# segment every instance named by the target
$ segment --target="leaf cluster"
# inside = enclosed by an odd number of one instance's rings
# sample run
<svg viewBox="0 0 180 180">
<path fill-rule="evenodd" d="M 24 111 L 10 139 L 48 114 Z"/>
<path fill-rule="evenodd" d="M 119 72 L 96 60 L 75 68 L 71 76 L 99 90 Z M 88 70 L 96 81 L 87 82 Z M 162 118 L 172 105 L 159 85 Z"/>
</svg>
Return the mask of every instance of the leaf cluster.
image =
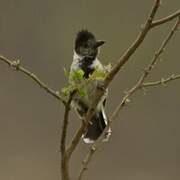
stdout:
<svg viewBox="0 0 180 180">
<path fill-rule="evenodd" d="M 90 75 L 88 79 L 85 79 L 84 76 L 84 71 L 81 69 L 77 69 L 77 70 L 70 73 L 64 68 L 64 72 L 65 76 L 68 80 L 68 84 L 63 88 L 62 87 L 62 92 L 65 96 L 69 97 L 70 93 L 76 90 L 79 96 L 83 97 L 87 95 L 87 91 L 86 87 L 91 83 L 94 81 L 98 80 L 99 81 L 103 81 L 105 79 L 111 68 L 111 64 L 110 64 L 106 66 L 105 66 L 103 70 L 96 68 L 95 69 L 91 75 Z"/>
</svg>

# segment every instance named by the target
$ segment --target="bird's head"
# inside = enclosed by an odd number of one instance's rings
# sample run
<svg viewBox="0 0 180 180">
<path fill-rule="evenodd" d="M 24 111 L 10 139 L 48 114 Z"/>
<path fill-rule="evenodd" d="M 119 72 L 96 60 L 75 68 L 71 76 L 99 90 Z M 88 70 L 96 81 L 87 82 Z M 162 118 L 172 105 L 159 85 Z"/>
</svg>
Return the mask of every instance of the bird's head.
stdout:
<svg viewBox="0 0 180 180">
<path fill-rule="evenodd" d="M 82 30 L 78 32 L 75 40 L 75 51 L 77 54 L 82 56 L 95 58 L 98 54 L 98 48 L 104 44 L 105 42 L 106 41 L 96 40 L 96 39 L 94 35 L 90 32 L 86 30 Z"/>
</svg>

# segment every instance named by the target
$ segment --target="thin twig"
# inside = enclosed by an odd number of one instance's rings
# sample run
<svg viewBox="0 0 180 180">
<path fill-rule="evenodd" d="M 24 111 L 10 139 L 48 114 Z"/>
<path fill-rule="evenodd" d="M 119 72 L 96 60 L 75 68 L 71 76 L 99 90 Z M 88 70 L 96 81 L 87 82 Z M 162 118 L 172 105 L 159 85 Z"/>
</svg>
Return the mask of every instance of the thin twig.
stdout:
<svg viewBox="0 0 180 180">
<path fill-rule="evenodd" d="M 153 21 L 151 25 L 151 28 L 153 28 L 157 26 L 161 25 L 170 21 L 178 17 L 179 15 L 180 17 L 180 10 L 177 10 L 177 11 L 172 14 L 171 14 L 168 16 L 158 20 Z"/>
<path fill-rule="evenodd" d="M 135 85 L 127 92 L 122 101 L 118 106 L 114 112 L 113 113 L 110 119 L 111 119 L 110 122 L 117 117 L 118 113 L 126 103 L 128 101 L 129 97 L 133 95 L 137 90 L 142 88 L 145 87 L 143 83 L 154 67 L 159 58 L 159 57 L 163 52 L 164 49 L 170 40 L 173 36 L 175 32 L 180 24 L 180 19 L 179 17 L 177 21 L 167 36 L 158 50 L 154 55 L 154 56 L 150 63 L 145 70 Z M 177 77 L 176 79 L 178 79 Z"/>
<path fill-rule="evenodd" d="M 77 180 L 81 180 L 85 171 L 88 169 L 87 167 L 89 163 L 90 162 L 93 155 L 95 153 L 96 149 L 97 141 L 96 144 L 93 144 L 90 149 L 88 153 L 84 159 L 82 163 L 82 165 L 78 176 Z"/>
<path fill-rule="evenodd" d="M 54 97 L 59 100 L 65 105 L 66 101 L 59 95 L 59 93 L 53 90 L 46 84 L 39 79 L 36 75 L 25 68 L 21 65 L 20 60 L 13 60 L 15 61 L 10 60 L 7 58 L 1 55 L 0 56 L 0 60 L 4 62 L 14 69 L 23 73 L 32 79 L 43 89 L 48 93 Z"/>
<path fill-rule="evenodd" d="M 61 142 L 60 150 L 61 152 L 61 174 L 62 180 L 68 180 L 70 179 L 69 174 L 69 169 L 68 165 L 69 167 L 68 159 L 66 153 L 66 142 L 67 132 L 69 116 L 70 109 L 71 103 L 73 97 L 76 92 L 74 90 L 70 95 L 68 101 L 65 106 L 64 120 L 63 123 L 62 127 Z"/>
<path fill-rule="evenodd" d="M 148 87 L 152 87 L 161 85 L 165 85 L 170 82 L 177 79 L 180 79 L 180 75 L 173 75 L 175 74 L 172 75 L 167 78 L 161 78 L 161 80 L 153 82 L 151 82 L 143 83 L 141 87 L 145 88 Z"/>
<path fill-rule="evenodd" d="M 139 89 L 145 86 L 147 86 L 146 87 L 160 84 L 163 82 L 154 82 L 150 84 L 143 84 L 145 80 L 153 68 L 159 58 L 159 57 L 163 51 L 163 50 L 170 40 L 175 32 L 177 30 L 180 23 L 180 19 L 178 19 L 178 20 L 168 35 L 163 42 L 159 49 L 155 54 L 149 65 L 147 67 L 137 82 L 126 94 L 123 98 L 121 102 L 112 114 L 109 120 L 109 125 L 111 124 L 114 119 L 118 116 L 118 114 L 123 107 L 130 101 L 129 98 Z M 109 127 L 107 126 L 104 130 L 104 131 L 98 139 L 94 142 L 84 160 L 83 161 L 79 174 L 77 179 L 80 180 L 82 179 L 84 173 L 87 168 L 88 165 L 91 160 L 94 153 L 95 153 L 98 146 L 101 143 L 104 136 L 104 132 L 105 134 Z M 178 79 L 180 78 L 180 74 L 176 76 L 170 77 L 165 80 L 164 79 L 164 83 L 168 82 L 172 80 Z"/>
</svg>

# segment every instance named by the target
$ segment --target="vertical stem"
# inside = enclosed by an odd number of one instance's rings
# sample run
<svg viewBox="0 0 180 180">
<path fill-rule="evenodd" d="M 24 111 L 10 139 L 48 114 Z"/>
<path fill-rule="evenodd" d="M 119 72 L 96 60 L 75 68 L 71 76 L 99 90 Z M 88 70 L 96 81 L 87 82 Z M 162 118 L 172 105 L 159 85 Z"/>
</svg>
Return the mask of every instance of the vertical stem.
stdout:
<svg viewBox="0 0 180 180">
<path fill-rule="evenodd" d="M 69 173 L 69 158 L 67 157 L 66 146 L 66 142 L 67 132 L 69 116 L 71 102 L 73 97 L 75 93 L 75 91 L 73 91 L 70 95 L 68 100 L 66 104 L 65 105 L 64 119 L 62 127 L 61 142 L 60 146 L 61 156 L 61 176 L 62 180 L 70 180 Z"/>
</svg>

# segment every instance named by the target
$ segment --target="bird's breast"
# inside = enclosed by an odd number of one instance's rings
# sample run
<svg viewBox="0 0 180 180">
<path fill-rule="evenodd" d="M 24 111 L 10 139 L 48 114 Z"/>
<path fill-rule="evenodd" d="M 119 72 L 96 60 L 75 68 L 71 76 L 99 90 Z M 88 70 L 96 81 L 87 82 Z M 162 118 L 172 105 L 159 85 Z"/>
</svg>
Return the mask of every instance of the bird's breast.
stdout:
<svg viewBox="0 0 180 180">
<path fill-rule="evenodd" d="M 96 67 L 92 66 L 94 61 L 94 59 L 90 57 L 84 57 L 79 64 L 79 66 L 84 72 L 84 78 L 88 78 L 90 74 L 92 74 L 95 69 L 95 68 Z"/>
</svg>

